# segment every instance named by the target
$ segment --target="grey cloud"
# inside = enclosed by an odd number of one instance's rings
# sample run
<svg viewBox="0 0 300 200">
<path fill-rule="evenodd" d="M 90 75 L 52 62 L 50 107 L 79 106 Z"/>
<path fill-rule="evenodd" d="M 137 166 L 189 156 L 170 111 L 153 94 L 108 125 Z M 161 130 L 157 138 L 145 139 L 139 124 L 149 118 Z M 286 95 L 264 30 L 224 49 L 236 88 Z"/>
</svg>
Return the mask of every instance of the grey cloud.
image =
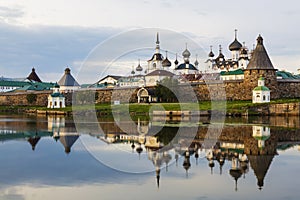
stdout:
<svg viewBox="0 0 300 200">
<path fill-rule="evenodd" d="M 16 194 L 9 194 L 5 195 L 0 195 L 0 199 L 5 200 L 23 200 L 26 198 L 22 195 Z"/>
<path fill-rule="evenodd" d="M 63 73 L 64 68 L 72 65 L 74 61 L 83 60 L 96 45 L 112 35 L 120 31 L 120 29 L 115 29 L 107 27 L 101 28 L 66 27 L 58 26 L 36 26 L 26 27 L 9 25 L 4 23 L 0 23 L 0 51 L 2 52 L 0 55 L 0 61 L 1 76 L 12 77 L 24 77 L 28 75 L 32 67 L 36 68 L 38 74 L 57 73 Z M 57 81 L 60 77 L 55 80 L 49 80 L 49 77 L 43 76 L 41 80 L 50 81 Z"/>
<path fill-rule="evenodd" d="M 23 16 L 24 14 L 23 10 L 20 8 L 12 8 L 1 6 L 0 7 L 0 17 L 7 18 L 18 18 Z"/>
</svg>

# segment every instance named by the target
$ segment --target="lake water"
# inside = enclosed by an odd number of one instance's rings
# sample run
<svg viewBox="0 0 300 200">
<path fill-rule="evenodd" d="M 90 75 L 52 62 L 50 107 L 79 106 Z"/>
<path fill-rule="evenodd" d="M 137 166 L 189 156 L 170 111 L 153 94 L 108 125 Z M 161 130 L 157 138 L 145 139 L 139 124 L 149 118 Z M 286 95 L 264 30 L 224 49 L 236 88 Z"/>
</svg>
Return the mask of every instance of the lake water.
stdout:
<svg viewBox="0 0 300 200">
<path fill-rule="evenodd" d="M 134 122 L 121 120 L 117 122 L 107 119 L 99 119 L 98 129 L 92 128 L 96 125 L 83 122 L 74 122 L 70 119 L 65 117 L 12 115 L 0 115 L 0 199 L 41 199 L 45 200 L 118 199 L 172 199 L 176 200 L 189 199 L 197 200 L 208 199 L 300 199 L 300 176 L 298 175 L 300 167 L 300 123 L 298 117 L 285 117 L 227 118 L 223 121 L 211 121 L 208 117 L 195 121 L 188 118 L 167 120 L 164 126 L 164 119 L 154 117 L 151 121 L 138 120 Z M 85 129 L 81 127 L 90 127 Z"/>
</svg>

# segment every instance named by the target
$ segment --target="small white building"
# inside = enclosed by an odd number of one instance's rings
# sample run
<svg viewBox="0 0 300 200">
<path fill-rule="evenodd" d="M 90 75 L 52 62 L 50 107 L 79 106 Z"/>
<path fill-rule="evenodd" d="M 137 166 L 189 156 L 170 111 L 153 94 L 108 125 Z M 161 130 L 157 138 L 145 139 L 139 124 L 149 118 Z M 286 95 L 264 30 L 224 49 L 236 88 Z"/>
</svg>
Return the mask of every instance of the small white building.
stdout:
<svg viewBox="0 0 300 200">
<path fill-rule="evenodd" d="M 149 73 L 145 76 L 146 86 L 156 86 L 158 82 L 166 78 L 169 78 L 175 76 L 173 75 L 176 75 L 171 72 L 164 70 L 157 70 L 153 71 Z"/>
<path fill-rule="evenodd" d="M 65 99 L 64 95 L 59 92 L 59 85 L 57 84 L 55 84 L 54 88 L 53 93 L 48 96 L 48 103 L 47 108 L 65 108 Z"/>
<path fill-rule="evenodd" d="M 121 76 L 112 75 L 108 75 L 98 81 L 97 83 L 97 87 L 113 87 L 117 85 L 119 79 L 123 77 Z"/>
<path fill-rule="evenodd" d="M 220 79 L 225 81 L 228 80 L 243 80 L 244 78 L 244 71 L 241 69 L 236 69 L 238 70 L 221 71 L 220 74 Z"/>
<path fill-rule="evenodd" d="M 261 149 L 265 147 L 265 142 L 268 138 L 269 140 L 270 134 L 270 128 L 265 126 L 253 126 L 253 132 L 252 136 L 258 141 L 258 147 Z"/>
<path fill-rule="evenodd" d="M 135 75 L 137 76 L 133 76 L 123 77 L 119 79 L 118 80 L 118 86 L 121 87 L 144 87 L 145 85 L 145 80 L 144 76 L 140 75 Z"/>
<path fill-rule="evenodd" d="M 260 77 L 258 80 L 258 86 L 253 89 L 253 92 L 252 103 L 266 103 L 270 102 L 270 91 L 268 87 L 266 87 L 264 81 L 265 81 L 263 77 Z"/>
</svg>

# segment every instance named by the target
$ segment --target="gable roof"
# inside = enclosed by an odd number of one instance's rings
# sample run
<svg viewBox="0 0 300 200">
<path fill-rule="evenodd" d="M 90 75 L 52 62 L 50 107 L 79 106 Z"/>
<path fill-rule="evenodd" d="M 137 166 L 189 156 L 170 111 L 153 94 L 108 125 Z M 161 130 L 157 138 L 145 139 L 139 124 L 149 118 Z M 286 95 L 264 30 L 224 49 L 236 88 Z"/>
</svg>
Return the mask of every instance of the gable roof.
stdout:
<svg viewBox="0 0 300 200">
<path fill-rule="evenodd" d="M 275 70 L 269 57 L 265 48 L 263 44 L 263 38 L 259 35 L 257 39 L 257 44 L 252 56 L 247 67 L 247 69 L 268 69 Z"/>
<path fill-rule="evenodd" d="M 123 76 L 112 75 L 108 75 L 104 77 L 98 81 L 98 83 L 106 79 L 107 78 L 111 77 L 112 78 L 116 80 L 118 80 Z"/>
<path fill-rule="evenodd" d="M 70 71 L 72 71 L 68 68 L 65 69 L 65 73 L 62 77 L 58 82 L 59 85 L 62 86 L 81 86 L 78 83 L 71 74 Z"/>
</svg>

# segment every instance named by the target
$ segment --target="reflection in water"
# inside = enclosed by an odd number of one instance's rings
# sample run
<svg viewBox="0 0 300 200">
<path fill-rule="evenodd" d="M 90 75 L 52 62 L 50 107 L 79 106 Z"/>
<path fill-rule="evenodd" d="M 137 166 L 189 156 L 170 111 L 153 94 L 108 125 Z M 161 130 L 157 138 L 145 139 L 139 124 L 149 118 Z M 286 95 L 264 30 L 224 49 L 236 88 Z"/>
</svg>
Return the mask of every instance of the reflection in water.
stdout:
<svg viewBox="0 0 300 200">
<path fill-rule="evenodd" d="M 77 142 L 79 137 L 90 137 L 103 146 L 115 146 L 129 150 L 130 155 L 137 155 L 134 161 L 138 165 L 142 163 L 151 164 L 155 178 L 156 186 L 160 187 L 164 178 L 168 179 L 171 174 L 162 176 L 162 169 L 165 169 L 165 173 L 169 173 L 169 167 L 174 162 L 177 171 L 184 170 L 185 177 L 193 180 L 195 171 L 192 175 L 188 172 L 205 162 L 207 171 L 212 177 L 221 176 L 225 179 L 227 175 L 230 175 L 233 187 L 235 191 L 239 191 L 239 185 L 244 182 L 254 174 L 256 179 L 258 189 L 260 190 L 265 187 L 265 180 L 275 155 L 296 145 L 300 144 L 300 133 L 297 124 L 284 123 L 287 128 L 279 127 L 275 127 L 279 124 L 275 119 L 269 118 L 269 124 L 258 124 L 259 119 L 248 119 L 256 123 L 253 125 L 245 124 L 243 125 L 234 123 L 230 118 L 226 120 L 231 122 L 223 127 L 222 134 L 217 138 L 218 142 L 210 146 L 204 146 L 204 140 L 215 140 L 214 135 L 207 136 L 208 125 L 214 127 L 214 123 L 207 123 L 208 119 L 201 119 L 200 122 L 195 122 L 184 119 L 187 124 L 182 123 L 183 131 L 179 137 L 175 137 L 178 129 L 178 123 L 179 119 L 169 121 L 162 128 L 160 123 L 161 119 L 151 121 L 151 122 L 139 120 L 136 123 L 137 130 L 132 130 L 128 133 L 123 132 L 114 122 L 106 121 L 104 122 L 99 119 L 100 125 L 105 134 L 99 134 L 91 133 L 88 135 L 77 133 L 73 122 L 63 117 L 57 117 L 49 116 L 46 118 L 38 118 L 3 116 L 0 121 L 1 126 L 0 133 L 0 141 L 4 144 L 10 141 L 28 141 L 35 152 L 42 148 L 44 138 L 52 138 L 53 143 L 51 145 L 57 144 L 58 140 L 64 148 L 65 154 L 70 154 L 72 147 Z M 200 124 L 196 137 L 191 137 L 189 133 L 191 123 Z M 107 152 L 111 154 L 111 159 L 117 159 L 118 152 Z M 122 126 L 126 126 L 126 122 L 122 122 Z M 156 135 L 155 130 L 160 130 Z M 298 120 L 288 120 L 295 122 Z"/>
</svg>

